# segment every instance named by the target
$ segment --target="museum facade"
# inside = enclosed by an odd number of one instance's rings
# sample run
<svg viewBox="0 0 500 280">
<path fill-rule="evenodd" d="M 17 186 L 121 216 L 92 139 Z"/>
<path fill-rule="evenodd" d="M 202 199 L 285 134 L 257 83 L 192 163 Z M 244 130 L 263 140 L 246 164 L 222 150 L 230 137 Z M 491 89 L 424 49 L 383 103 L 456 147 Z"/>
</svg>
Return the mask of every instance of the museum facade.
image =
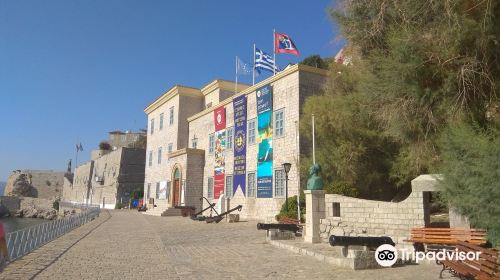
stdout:
<svg viewBox="0 0 500 280">
<path fill-rule="evenodd" d="M 176 85 L 145 108 L 148 119 L 148 127 L 144 193 L 148 209 L 147 214 L 158 215 L 175 214 L 174 206 L 194 206 L 198 210 L 208 206 L 208 201 L 221 204 L 222 199 L 228 208 L 243 205 L 240 215 L 243 219 L 255 219 L 271 221 L 279 211 L 286 197 L 286 175 L 282 163 L 290 163 L 291 167 L 288 174 L 288 198 L 298 194 L 300 181 L 299 167 L 301 144 L 298 124 L 303 103 L 307 96 L 320 93 L 325 82 L 328 71 L 321 69 L 298 64 L 289 66 L 282 71 L 252 86 L 239 84 L 222 80 L 216 80 L 200 89 Z"/>
</svg>

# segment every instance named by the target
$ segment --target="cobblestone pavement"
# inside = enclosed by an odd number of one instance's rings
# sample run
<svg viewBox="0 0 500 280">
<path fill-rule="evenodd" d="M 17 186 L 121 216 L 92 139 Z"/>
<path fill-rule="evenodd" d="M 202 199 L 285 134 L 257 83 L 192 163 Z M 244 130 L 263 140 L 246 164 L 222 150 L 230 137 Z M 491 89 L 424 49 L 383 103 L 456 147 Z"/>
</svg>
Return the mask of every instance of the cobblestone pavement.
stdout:
<svg viewBox="0 0 500 280">
<path fill-rule="evenodd" d="M 119 210 L 115 211 L 104 211 L 99 218 L 49 243 L 30 254 L 8 265 L 0 275 L 0 279 L 247 279 L 251 278 L 258 279 L 266 278 L 279 279 L 425 279 L 439 279 L 440 266 L 432 265 L 412 265 L 396 268 L 356 271 L 338 268 L 328 264 L 319 262 L 312 257 L 299 255 L 289 251 L 273 247 L 265 242 L 265 232 L 256 230 L 255 222 L 208 224 L 179 217 L 156 217 L 144 215 L 135 211 Z M 445 279 L 452 279 L 447 273 Z"/>
</svg>

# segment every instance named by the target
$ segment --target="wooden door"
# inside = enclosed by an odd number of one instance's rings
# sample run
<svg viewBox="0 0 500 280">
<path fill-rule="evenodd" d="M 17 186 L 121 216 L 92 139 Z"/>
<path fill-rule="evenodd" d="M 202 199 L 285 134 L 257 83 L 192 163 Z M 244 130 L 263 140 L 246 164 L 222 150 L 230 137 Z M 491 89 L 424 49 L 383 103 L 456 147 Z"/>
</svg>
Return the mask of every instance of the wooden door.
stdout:
<svg viewBox="0 0 500 280">
<path fill-rule="evenodd" d="M 179 205 L 180 189 L 180 181 L 179 179 L 175 179 L 174 181 L 173 192 L 173 202 L 172 204 L 174 207 Z"/>
</svg>

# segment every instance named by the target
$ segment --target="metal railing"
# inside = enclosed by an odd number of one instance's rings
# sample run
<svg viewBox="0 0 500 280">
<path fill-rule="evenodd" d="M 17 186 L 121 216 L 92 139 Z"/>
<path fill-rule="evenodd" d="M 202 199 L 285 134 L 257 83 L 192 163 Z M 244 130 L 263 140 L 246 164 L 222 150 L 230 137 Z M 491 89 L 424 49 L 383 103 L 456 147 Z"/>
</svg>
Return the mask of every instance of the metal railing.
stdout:
<svg viewBox="0 0 500 280">
<path fill-rule="evenodd" d="M 62 207 L 80 209 L 94 208 L 98 208 L 101 206 L 98 204 L 82 203 L 78 203 L 62 201 L 60 203 L 59 201 L 59 206 Z"/>
<path fill-rule="evenodd" d="M 84 224 L 98 216 L 100 212 L 100 208 L 96 207 L 92 207 L 85 210 L 80 213 L 60 219 L 37 225 L 12 232 L 6 234 L 6 239 L 10 262 L 27 254 L 79 226 Z"/>
</svg>

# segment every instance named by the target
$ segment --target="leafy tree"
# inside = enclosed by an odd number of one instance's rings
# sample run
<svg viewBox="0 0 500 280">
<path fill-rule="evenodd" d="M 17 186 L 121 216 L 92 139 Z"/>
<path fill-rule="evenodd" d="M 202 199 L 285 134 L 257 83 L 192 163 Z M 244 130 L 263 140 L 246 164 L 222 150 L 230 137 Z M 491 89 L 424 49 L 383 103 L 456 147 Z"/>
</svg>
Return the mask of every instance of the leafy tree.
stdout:
<svg viewBox="0 0 500 280">
<path fill-rule="evenodd" d="M 305 58 L 300 64 L 302 64 L 314 67 L 323 69 L 327 69 L 328 67 L 328 62 L 324 60 L 318 55 L 312 55 L 310 56 Z"/>
<path fill-rule="evenodd" d="M 482 1 L 465 0 L 451 1 L 398 1 L 368 0 L 352 1 L 344 0 L 339 3 L 340 8 L 331 10 L 331 14 L 349 43 L 348 53 L 353 56 L 352 65 L 329 65 L 330 76 L 324 94 L 307 98 L 300 129 L 309 141 L 310 115 L 314 112 L 316 119 L 317 161 L 322 164 L 327 185 L 336 180 L 346 181 L 358 189 L 361 197 L 386 198 L 400 187 L 409 187 L 411 179 L 422 173 L 439 172 L 446 160 L 441 157 L 440 135 L 452 123 L 474 123 L 483 130 L 498 126 L 498 91 L 500 84 L 499 42 L 500 32 L 499 26 L 500 4 L 492 0 Z M 303 150 L 307 155 L 311 150 Z"/>
<path fill-rule="evenodd" d="M 112 149 L 111 145 L 107 142 L 103 141 L 99 143 L 99 149 L 102 150 L 106 150 L 108 151 Z"/>
</svg>

